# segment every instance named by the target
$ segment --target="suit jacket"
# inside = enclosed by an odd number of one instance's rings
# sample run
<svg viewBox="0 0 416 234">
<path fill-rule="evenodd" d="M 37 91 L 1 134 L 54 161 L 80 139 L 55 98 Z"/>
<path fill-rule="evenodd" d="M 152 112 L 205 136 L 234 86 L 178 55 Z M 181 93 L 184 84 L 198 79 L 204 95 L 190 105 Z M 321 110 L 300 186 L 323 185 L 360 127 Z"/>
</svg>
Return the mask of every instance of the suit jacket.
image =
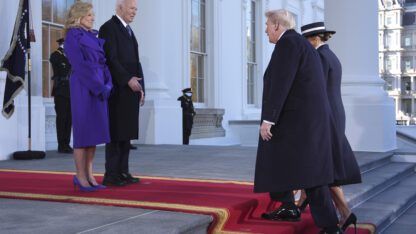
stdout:
<svg viewBox="0 0 416 234">
<path fill-rule="evenodd" d="M 327 90 L 328 98 L 330 105 L 334 122 L 336 139 L 340 140 L 337 144 L 340 148 L 338 152 L 334 151 L 334 173 L 335 185 L 341 185 L 357 183 L 361 183 L 361 175 L 359 167 L 350 145 L 345 135 L 345 113 L 341 93 L 342 66 L 336 55 L 331 50 L 327 44 L 320 46 L 317 50 L 320 56 L 324 74 Z"/>
<path fill-rule="evenodd" d="M 303 188 L 309 188 L 330 183 L 334 180 L 331 141 L 331 132 L 330 111 L 320 58 L 317 52 L 306 39 L 293 30 L 287 30 L 276 44 L 269 64 L 264 75 L 264 80 L 262 104 L 262 121 L 266 120 L 276 123 L 271 129 L 273 135 L 270 141 L 264 141 L 259 137 L 255 174 L 255 192 L 281 192 Z"/>
<path fill-rule="evenodd" d="M 111 141 L 124 141 L 138 138 L 139 118 L 139 94 L 132 91 L 127 82 L 134 76 L 143 78 L 140 82 L 144 90 L 145 88 L 143 72 L 139 57 L 138 44 L 135 35 L 130 36 L 127 30 L 119 19 L 114 16 L 101 26 L 99 32 L 99 37 L 105 40 L 104 48 L 109 68 L 112 76 L 114 88 L 109 100 L 110 127 Z"/>
</svg>

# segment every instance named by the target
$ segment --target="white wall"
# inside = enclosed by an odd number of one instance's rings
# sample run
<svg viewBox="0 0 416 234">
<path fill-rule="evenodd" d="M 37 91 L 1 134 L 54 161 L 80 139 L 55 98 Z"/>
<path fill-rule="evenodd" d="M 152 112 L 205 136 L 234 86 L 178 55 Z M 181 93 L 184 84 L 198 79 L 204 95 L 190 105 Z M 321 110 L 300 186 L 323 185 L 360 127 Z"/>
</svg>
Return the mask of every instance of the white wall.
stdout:
<svg viewBox="0 0 416 234">
<path fill-rule="evenodd" d="M 1 114 L 0 119 L 0 160 L 10 158 L 13 152 L 18 151 L 28 150 L 28 121 L 27 94 L 23 90 L 15 100 L 15 111 L 12 117 L 7 120 Z M 0 22 L 2 22 L 2 35 L 0 38 L 0 56 L 2 60 L 9 48 L 17 13 L 19 1 L 2 1 L 0 4 Z M 45 117 L 44 109 L 41 98 L 32 97 L 32 139 L 31 150 L 45 150 Z M 31 55 L 32 59 L 31 86 L 32 95 L 41 95 L 41 89 L 41 24 L 34 23 L 34 28 L 37 41 L 31 44 L 32 48 Z M 31 4 L 33 22 L 37 22 L 41 22 L 41 0 L 32 0 Z M 6 76 L 6 72 L 0 72 L 0 95 L 1 107 L 3 106 L 4 90 Z"/>
<path fill-rule="evenodd" d="M 180 103 L 176 100 L 181 94 L 180 90 L 190 86 L 189 71 L 190 27 L 190 0 L 138 0 L 138 12 L 132 27 L 139 42 L 140 56 L 144 71 L 147 93 L 145 106 L 141 109 L 140 118 L 140 143 L 157 144 L 180 144 L 182 127 Z M 265 33 L 265 21 L 264 12 L 268 10 L 284 8 L 296 14 L 298 22 L 297 30 L 302 25 L 313 22 L 323 20 L 324 6 L 324 0 L 259 0 L 260 8 L 258 15 L 258 51 L 260 55 L 258 61 L 258 72 L 257 103 L 253 106 L 246 106 L 246 86 L 245 35 L 245 5 L 250 1 L 238 0 L 211 0 L 206 2 L 209 10 L 208 17 L 208 37 L 207 42 L 209 58 L 208 66 L 209 70 L 207 81 L 208 93 L 206 103 L 200 107 L 225 109 L 223 124 L 227 131 L 228 137 L 232 135 L 228 124 L 228 120 L 258 120 L 260 116 L 263 73 L 269 61 L 274 45 L 270 44 Z M 18 128 L 18 124 L 25 125 L 24 117 L 27 113 L 24 108 L 26 98 L 21 93 L 22 99 L 15 104 L 22 106 L 17 109 L 15 115 L 9 121 L 0 116 L 0 159 L 6 158 L 14 151 L 19 150 L 25 139 L 25 131 Z M 32 44 L 33 70 L 32 74 L 34 95 L 40 97 L 42 88 L 41 63 L 42 44 L 41 0 L 32 0 L 32 9 L 37 42 Z M 0 40 L 0 56 L 4 55 L 8 48 L 16 15 L 18 1 L 0 1 L 0 20 L 3 24 Z M 92 0 L 96 17 L 94 27 L 97 29 L 115 13 L 115 0 Z M 46 112 L 51 113 L 53 106 L 48 99 L 41 103 L 42 98 L 33 98 L 35 111 L 35 121 L 40 121 L 45 113 L 44 106 L 48 108 Z M 44 123 L 32 131 L 38 139 L 53 138 L 52 132 L 54 127 L 48 118 L 46 132 Z M 3 97 L 5 74 L 0 72 L 0 101 Z M 48 141 L 48 149 L 52 149 L 54 144 Z M 36 143 L 38 148 L 42 148 L 42 143 Z"/>
</svg>

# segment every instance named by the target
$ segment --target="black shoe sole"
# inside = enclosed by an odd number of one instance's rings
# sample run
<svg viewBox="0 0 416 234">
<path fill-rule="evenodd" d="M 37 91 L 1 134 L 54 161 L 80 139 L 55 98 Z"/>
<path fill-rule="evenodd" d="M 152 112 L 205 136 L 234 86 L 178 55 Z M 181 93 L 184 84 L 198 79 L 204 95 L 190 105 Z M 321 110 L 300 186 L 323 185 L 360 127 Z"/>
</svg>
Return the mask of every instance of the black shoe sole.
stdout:
<svg viewBox="0 0 416 234">
<path fill-rule="evenodd" d="M 299 222 L 300 220 L 300 218 L 288 219 L 275 218 L 271 218 L 261 217 L 264 219 L 274 221 L 290 222 Z"/>
<path fill-rule="evenodd" d="M 116 183 L 106 182 L 104 180 L 102 184 L 106 186 L 112 186 L 121 187 L 126 185 L 126 183 Z"/>
</svg>

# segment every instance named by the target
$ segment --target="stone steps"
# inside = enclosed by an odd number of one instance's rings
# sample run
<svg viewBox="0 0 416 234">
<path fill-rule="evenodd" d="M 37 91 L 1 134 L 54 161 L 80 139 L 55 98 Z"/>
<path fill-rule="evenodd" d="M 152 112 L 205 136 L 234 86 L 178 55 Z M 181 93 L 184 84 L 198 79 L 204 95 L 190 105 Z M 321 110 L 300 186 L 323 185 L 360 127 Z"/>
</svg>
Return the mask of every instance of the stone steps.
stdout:
<svg viewBox="0 0 416 234">
<path fill-rule="evenodd" d="M 376 233 L 380 233 L 390 225 L 403 213 L 416 202 L 416 181 L 415 164 L 411 163 L 397 162 L 391 161 L 393 155 L 389 154 L 376 160 L 369 161 L 360 167 L 362 172 L 363 183 L 354 185 L 349 185 L 344 187 L 344 192 L 347 200 L 354 213 L 356 214 L 360 223 L 371 223 L 376 225 Z"/>
<path fill-rule="evenodd" d="M 403 215 L 396 219 L 392 224 L 383 231 L 382 232 L 383 234 L 387 234 L 408 233 L 416 233 L 416 221 L 415 223 L 416 217 L 416 204 L 415 204 L 402 214 Z"/>
<path fill-rule="evenodd" d="M 374 196 L 382 192 L 389 187 L 397 183 L 401 180 L 414 173 L 414 165 L 408 163 L 404 163 L 390 162 L 370 171 L 363 173 L 362 176 L 363 182 L 360 184 L 349 185 L 344 187 L 343 190 L 350 207 L 354 207 L 364 202 Z"/>
<path fill-rule="evenodd" d="M 360 222 L 371 223 L 376 225 L 376 233 L 381 233 L 384 229 L 390 225 L 402 214 L 416 202 L 416 172 L 401 181 L 389 187 L 381 193 L 371 198 L 353 209 L 353 211 L 359 218 Z"/>
</svg>

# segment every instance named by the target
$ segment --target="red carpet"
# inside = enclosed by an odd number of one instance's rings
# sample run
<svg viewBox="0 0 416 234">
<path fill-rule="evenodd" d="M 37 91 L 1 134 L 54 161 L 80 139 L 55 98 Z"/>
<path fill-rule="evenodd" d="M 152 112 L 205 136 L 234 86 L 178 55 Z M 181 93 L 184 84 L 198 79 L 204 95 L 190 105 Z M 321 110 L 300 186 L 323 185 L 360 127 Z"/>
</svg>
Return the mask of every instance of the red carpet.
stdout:
<svg viewBox="0 0 416 234">
<path fill-rule="evenodd" d="M 0 170 L 0 197 L 80 203 L 109 205 L 129 207 L 135 207 L 203 214 L 209 214 L 214 216 L 215 220 L 209 229 L 210 233 L 266 233 L 281 234 L 304 233 L 318 233 L 319 229 L 314 224 L 308 209 L 303 213 L 301 222 L 280 222 L 263 220 L 259 217 L 266 209 L 271 210 L 276 204 L 270 204 L 267 194 L 253 194 L 253 183 L 243 182 L 185 179 L 156 177 L 147 177 L 141 176 L 141 183 L 119 188 L 110 188 L 95 192 L 88 193 L 75 191 L 72 185 L 72 173 L 28 171 Z M 370 234 L 374 232 L 374 226 L 367 224 L 360 224 L 357 233 L 362 234 Z M 350 227 L 346 233 L 355 233 Z M 101 179 L 100 175 L 97 179 Z"/>
</svg>

